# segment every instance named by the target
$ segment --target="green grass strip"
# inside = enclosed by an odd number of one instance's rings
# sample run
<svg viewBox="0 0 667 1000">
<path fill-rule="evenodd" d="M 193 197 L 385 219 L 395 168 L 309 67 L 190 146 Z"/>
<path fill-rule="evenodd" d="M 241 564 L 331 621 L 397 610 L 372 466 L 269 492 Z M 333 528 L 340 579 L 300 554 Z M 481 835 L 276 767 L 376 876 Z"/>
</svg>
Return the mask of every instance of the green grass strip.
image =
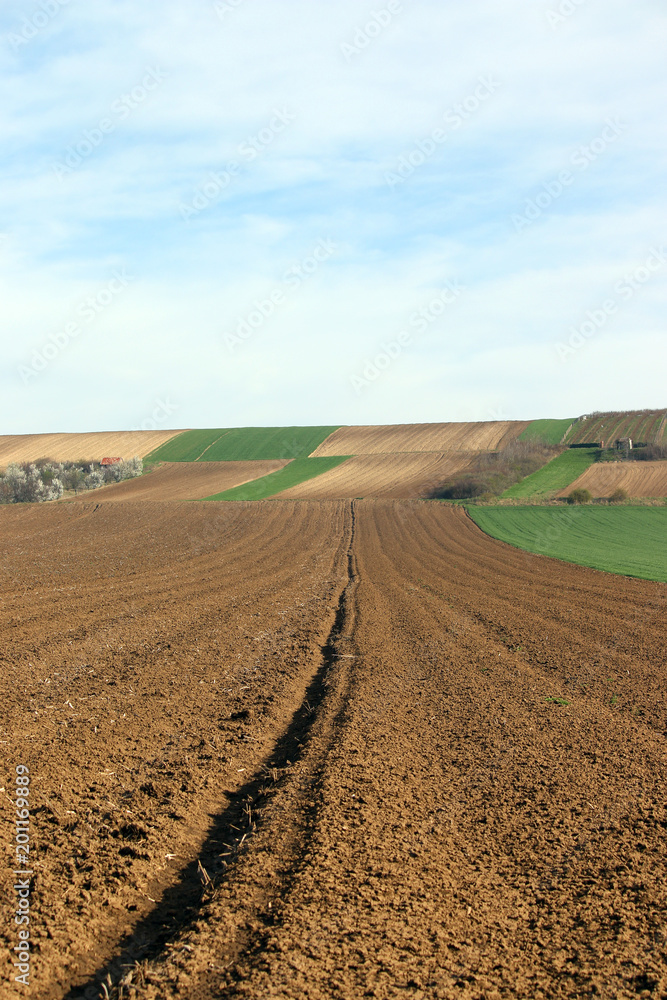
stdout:
<svg viewBox="0 0 667 1000">
<path fill-rule="evenodd" d="M 213 501 L 252 501 L 268 499 L 284 491 L 331 470 L 346 460 L 350 456 L 326 457 L 295 459 L 282 469 L 253 481 L 208 497 L 203 499 Z"/>
<path fill-rule="evenodd" d="M 223 461 L 293 459 L 305 458 L 339 427 L 325 426 L 292 426 L 267 428 L 255 427 L 230 429 L 213 444 L 202 457 L 201 461 Z"/>
<path fill-rule="evenodd" d="M 144 462 L 150 464 L 158 462 L 195 462 L 201 454 L 225 433 L 225 429 L 202 429 L 185 431 L 156 449 L 147 456 Z"/>
<path fill-rule="evenodd" d="M 518 440 L 523 441 L 534 441 L 552 445 L 560 444 L 574 421 L 574 418 L 566 419 L 540 419 L 532 421 L 528 427 L 523 431 Z"/>
<path fill-rule="evenodd" d="M 501 496 L 511 498 L 538 498 L 552 495 L 568 486 L 592 464 L 595 459 L 596 453 L 596 448 L 568 449 L 536 471 L 505 491 Z"/>
<path fill-rule="evenodd" d="M 490 536 L 527 551 L 614 573 L 667 583 L 667 507 L 617 507 L 587 506 L 542 507 L 479 507 L 467 507 L 468 512 L 477 525 Z"/>
<path fill-rule="evenodd" d="M 339 427 L 329 426 L 292 426 L 288 427 L 256 427 L 189 430 L 184 432 L 155 450 L 144 461 L 151 465 L 158 462 L 237 461 L 291 459 L 306 457 Z"/>
</svg>

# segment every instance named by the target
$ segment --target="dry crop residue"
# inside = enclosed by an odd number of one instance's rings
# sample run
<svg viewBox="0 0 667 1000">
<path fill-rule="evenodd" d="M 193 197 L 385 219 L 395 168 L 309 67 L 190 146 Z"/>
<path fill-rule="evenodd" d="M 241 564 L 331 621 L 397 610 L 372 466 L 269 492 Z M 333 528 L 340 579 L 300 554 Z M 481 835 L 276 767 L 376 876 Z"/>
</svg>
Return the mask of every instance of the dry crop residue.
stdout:
<svg viewBox="0 0 667 1000">
<path fill-rule="evenodd" d="M 529 426 L 529 421 L 489 421 L 485 422 L 416 424 L 376 426 L 359 426 L 343 427 L 333 433 L 312 453 L 312 457 L 321 456 L 375 454 L 400 452 L 488 451 L 502 448 L 516 439 Z"/>
<path fill-rule="evenodd" d="M 4 563 L 2 735 L 9 758 L 31 765 L 35 790 L 36 935 L 35 998 L 98 996 L 106 976 L 109 995 L 157 1000 L 225 997 L 340 998 L 551 998 L 664 996 L 667 991 L 665 948 L 667 811 L 664 802 L 667 714 L 665 587 L 534 557 L 484 536 L 461 511 L 422 501 L 102 505 L 0 510 Z"/>
<path fill-rule="evenodd" d="M 328 472 L 279 494 L 279 499 L 324 499 L 366 496 L 400 498 L 411 498 L 423 495 L 429 488 L 440 485 L 447 478 L 464 470 L 470 464 L 470 455 L 460 452 L 441 454 L 429 452 L 355 456 Z"/>
<path fill-rule="evenodd" d="M 667 461 L 629 461 L 627 462 L 603 462 L 593 464 L 571 484 L 556 495 L 562 497 L 567 496 L 574 488 L 584 488 L 589 490 L 594 497 L 608 497 L 618 488 L 624 489 L 629 497 L 667 497 Z"/>
<path fill-rule="evenodd" d="M 177 430 L 137 431 L 58 434 L 8 435 L 0 436 L 0 469 L 13 462 L 19 463 L 32 462 L 43 457 L 60 462 L 81 460 L 98 462 L 104 457 L 117 456 L 127 460 L 135 456 L 143 457 L 182 432 Z"/>
<path fill-rule="evenodd" d="M 165 463 L 151 472 L 139 477 L 106 487 L 94 494 L 96 500 L 101 502 L 138 500 L 142 501 L 187 500 L 200 499 L 243 484 L 278 470 L 288 464 L 287 460 L 198 463 Z M 91 493 L 82 493 L 78 502 L 91 502 Z"/>
</svg>

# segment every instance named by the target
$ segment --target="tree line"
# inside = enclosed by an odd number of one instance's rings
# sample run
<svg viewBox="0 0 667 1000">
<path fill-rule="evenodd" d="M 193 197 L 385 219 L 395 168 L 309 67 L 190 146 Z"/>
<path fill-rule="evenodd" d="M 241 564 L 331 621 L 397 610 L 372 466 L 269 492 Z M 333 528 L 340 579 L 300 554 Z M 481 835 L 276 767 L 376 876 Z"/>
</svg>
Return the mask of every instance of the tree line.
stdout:
<svg viewBox="0 0 667 1000">
<path fill-rule="evenodd" d="M 103 467 L 100 463 L 81 460 L 73 462 L 58 462 L 48 459 L 40 459 L 32 463 L 11 463 L 0 478 L 0 503 L 27 503 L 46 502 L 60 499 L 67 492 L 78 493 L 99 488 L 108 484 L 140 476 L 143 471 L 143 460 L 136 456 L 131 459 L 122 461 Z"/>
</svg>

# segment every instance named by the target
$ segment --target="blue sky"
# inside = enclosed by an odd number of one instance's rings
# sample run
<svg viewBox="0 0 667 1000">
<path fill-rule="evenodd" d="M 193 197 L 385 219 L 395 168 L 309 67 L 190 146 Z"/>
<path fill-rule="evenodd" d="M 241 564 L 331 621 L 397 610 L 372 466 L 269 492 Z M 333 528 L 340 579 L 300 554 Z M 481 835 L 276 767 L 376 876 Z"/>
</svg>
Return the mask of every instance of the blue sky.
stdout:
<svg viewBox="0 0 667 1000">
<path fill-rule="evenodd" d="M 664 124 L 666 14 L 659 0 L 487 0 L 468 5 L 440 0 L 380 0 L 373 6 L 347 0 L 195 0 L 187 5 L 171 0 L 40 0 L 36 3 L 5 0 L 0 11 L 0 109 L 4 134 L 0 210 L 3 352 L 0 433 L 302 423 L 368 423 L 574 416 L 591 410 L 665 406 L 667 253 Z"/>
</svg>

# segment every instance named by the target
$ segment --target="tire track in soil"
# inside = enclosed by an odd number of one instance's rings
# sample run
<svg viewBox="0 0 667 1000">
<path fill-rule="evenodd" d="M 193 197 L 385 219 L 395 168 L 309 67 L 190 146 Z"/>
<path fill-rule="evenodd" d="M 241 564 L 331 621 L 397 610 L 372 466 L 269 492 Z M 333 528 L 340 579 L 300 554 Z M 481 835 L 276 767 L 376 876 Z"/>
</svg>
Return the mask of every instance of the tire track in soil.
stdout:
<svg viewBox="0 0 667 1000">
<path fill-rule="evenodd" d="M 667 968 L 664 957 L 664 834 L 667 824 L 660 781 L 666 763 L 664 739 L 587 694 L 575 697 L 567 710 L 549 703 L 554 681 L 548 663 L 541 682 L 510 655 L 507 646 L 467 616 L 465 600 L 476 594 L 522 646 L 526 629 L 539 625 L 549 603 L 535 600 L 543 584 L 556 591 L 558 607 L 578 605 L 600 625 L 639 596 L 655 600 L 661 589 L 546 562 L 528 574 L 520 558 L 469 529 L 458 514 L 431 505 L 361 502 L 357 546 L 361 579 L 355 640 L 363 658 L 352 687 L 345 726 L 329 759 L 312 855 L 284 904 L 280 919 L 262 955 L 246 956 L 243 978 L 234 991 L 221 976 L 207 994 L 191 994 L 186 978 L 159 997 L 245 996 L 257 1000 L 355 1000 L 363 996 L 417 1000 L 547 1000 L 598 996 L 606 1000 L 630 1000 L 638 995 L 667 1000 Z M 557 636 L 549 651 L 565 654 L 583 619 L 574 616 L 567 635 Z M 480 586 L 499 554 L 502 558 L 493 588 Z M 644 684 L 648 650 L 638 667 L 637 685 Z M 659 656 L 660 630 L 649 647 Z"/>
<path fill-rule="evenodd" d="M 297 677 L 247 763 L 257 781 L 252 802 L 233 796 L 239 820 L 232 845 L 249 833 L 234 854 L 207 839 L 215 885 L 202 889 L 194 871 L 195 910 L 172 929 L 153 961 L 140 961 L 122 989 L 123 1000 L 209 1000 L 213 997 L 300 1000 L 355 1000 L 362 996 L 416 1000 L 570 1000 L 575 997 L 629 1000 L 639 995 L 667 1000 L 664 785 L 667 713 L 665 586 L 615 577 L 523 553 L 487 537 L 459 513 L 431 503 L 367 501 L 338 509 L 325 571 L 335 577 L 316 619 L 307 618 L 307 662 L 288 652 L 274 664 Z M 292 526 L 291 539 L 273 530 L 267 541 L 276 548 L 274 591 L 293 579 L 303 588 L 299 526 L 292 520 L 306 505 L 266 504 L 256 514 Z M 290 723 L 294 750 L 275 774 L 260 771 Z M 177 563 L 186 610 L 198 597 L 184 563 Z M 322 505 L 309 544 L 331 529 L 331 511 Z M 217 628 L 214 605 L 192 633 L 204 636 Z M 254 612 L 271 593 L 248 586 Z M 308 686 L 319 675 L 323 684 L 309 696 Z M 249 531 L 247 544 L 257 548 L 257 531 Z M 193 706 L 206 703 L 191 690 Z M 105 993 L 90 984 L 90 997 Z"/>
<path fill-rule="evenodd" d="M 202 943 L 187 943 L 202 927 L 206 940 L 204 952 L 211 948 L 212 909 L 218 909 L 220 893 L 236 895 L 239 868 L 252 859 L 246 853 L 259 831 L 267 835 L 277 823 L 290 828 L 282 848 L 279 878 L 269 886 L 256 885 L 254 895 L 235 909 L 233 931 L 227 935 L 224 948 L 233 981 L 233 963 L 242 954 L 246 960 L 262 952 L 265 936 L 263 916 L 275 927 L 272 898 L 285 897 L 306 860 L 312 831 L 316 829 L 318 806 L 312 801 L 348 704 L 349 669 L 339 662 L 354 658 L 355 593 L 359 582 L 354 551 L 356 518 L 354 501 L 349 502 L 350 527 L 346 553 L 347 579 L 339 596 L 333 624 L 321 650 L 321 662 L 307 686 L 304 698 L 262 765 L 242 787 L 228 795 L 233 801 L 216 817 L 200 853 L 181 873 L 178 883 L 167 889 L 154 909 L 135 928 L 130 936 L 123 940 L 115 957 L 84 984 L 71 989 L 62 1000 L 123 1000 L 130 986 L 144 988 L 151 982 L 178 977 L 178 968 L 170 968 L 170 958 L 180 944 L 180 952 L 202 951 Z M 204 972 L 195 989 L 188 989 L 188 997 L 212 996 Z M 291 788 L 297 774 L 300 785 L 295 804 Z M 224 902 L 225 917 L 230 915 L 229 899 Z M 290 801 L 277 803 L 281 796 Z M 229 997 L 236 995 L 232 985 Z M 229 849 L 221 853 L 221 844 Z"/>
<path fill-rule="evenodd" d="M 85 983 L 112 956 L 204 842 L 214 816 L 227 806 L 230 792 L 255 771 L 301 700 L 333 621 L 339 593 L 345 582 L 349 516 L 347 504 L 330 504 L 323 522 L 312 504 L 259 505 L 157 504 L 119 506 L 106 504 L 85 522 L 72 517 L 73 509 L 2 510 L 0 528 L 5 556 L 0 571 L 12 607 L 0 602 L 2 708 L 0 735 L 9 737 L 5 761 L 24 753 L 36 776 L 35 840 L 39 858 L 34 900 L 41 916 L 36 929 L 34 1000 L 59 1000 L 75 985 Z M 123 832 L 123 818 L 130 812 L 138 825 L 133 833 Z M 5 944 L 10 926 L 8 898 L 2 908 Z M 53 611 L 47 624 L 32 612 L 46 605 Z M 232 721 L 230 713 L 249 708 L 248 722 Z M 0 811 L 4 841 L 9 815 Z"/>
</svg>

